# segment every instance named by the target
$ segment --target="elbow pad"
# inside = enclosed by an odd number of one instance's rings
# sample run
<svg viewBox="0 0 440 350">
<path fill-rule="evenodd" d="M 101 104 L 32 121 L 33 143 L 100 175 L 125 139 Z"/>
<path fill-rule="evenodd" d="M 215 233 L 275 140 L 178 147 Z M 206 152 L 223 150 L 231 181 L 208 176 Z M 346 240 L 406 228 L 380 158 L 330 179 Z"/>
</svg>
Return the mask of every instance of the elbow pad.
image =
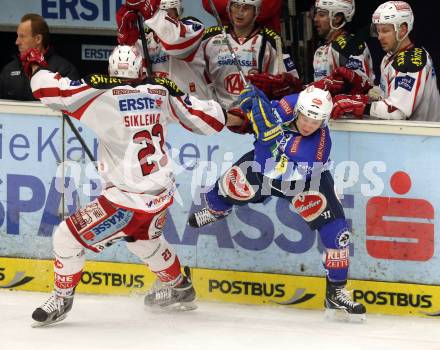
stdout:
<svg viewBox="0 0 440 350">
<path fill-rule="evenodd" d="M 385 101 L 379 101 L 371 103 L 371 105 L 369 115 L 380 119 L 391 120 L 405 120 L 410 116 L 406 116 L 402 111 L 395 107 L 387 104 Z"/>
</svg>

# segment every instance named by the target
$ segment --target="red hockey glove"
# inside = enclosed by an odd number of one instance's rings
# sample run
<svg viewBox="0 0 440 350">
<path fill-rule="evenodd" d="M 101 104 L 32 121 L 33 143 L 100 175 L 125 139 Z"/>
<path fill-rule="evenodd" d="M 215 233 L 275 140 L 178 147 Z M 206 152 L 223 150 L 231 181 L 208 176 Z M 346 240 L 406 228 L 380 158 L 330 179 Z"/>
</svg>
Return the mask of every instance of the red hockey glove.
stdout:
<svg viewBox="0 0 440 350">
<path fill-rule="evenodd" d="M 32 66 L 36 64 L 37 65 L 41 67 L 48 67 L 48 65 L 43 55 L 38 48 L 32 48 L 25 51 L 22 55 L 21 53 L 20 59 L 23 66 L 23 70 L 26 75 L 30 78 L 32 77 Z"/>
<path fill-rule="evenodd" d="M 160 2 L 160 0 L 126 0 L 126 5 L 127 9 L 132 11 L 139 12 L 141 13 L 145 20 L 149 19 L 156 13 L 159 8 Z"/>
<path fill-rule="evenodd" d="M 344 86 L 344 82 L 342 78 L 337 77 L 333 77 L 332 74 L 310 84 L 308 85 L 312 85 L 317 88 L 324 90 L 329 91 L 332 96 L 335 96 L 343 91 Z"/>
<path fill-rule="evenodd" d="M 287 95 L 289 95 L 302 90 L 302 84 L 301 80 L 294 77 L 288 73 L 284 73 L 276 75 L 265 73 L 257 73 L 248 75 L 249 82 L 264 92 L 270 100 L 274 99 L 278 100 Z"/>
<path fill-rule="evenodd" d="M 120 45 L 126 45 L 133 46 L 139 38 L 140 34 L 137 24 L 137 16 L 135 12 L 128 10 L 127 5 L 122 5 L 119 9 L 116 14 L 116 19 L 118 30 L 118 36 L 117 40 Z"/>
<path fill-rule="evenodd" d="M 360 75 L 354 71 L 348 68 L 344 67 L 338 67 L 332 71 L 332 75 L 333 77 L 341 79 L 348 84 L 349 88 L 349 94 L 366 94 L 371 87 L 369 81 L 365 79 Z"/>
<path fill-rule="evenodd" d="M 331 116 L 332 119 L 339 119 L 342 115 L 347 114 L 351 114 L 358 118 L 362 118 L 366 105 L 368 102 L 368 95 L 357 95 L 339 95 L 334 98 L 334 104 Z"/>
<path fill-rule="evenodd" d="M 245 113 L 239 108 L 235 108 L 228 110 L 227 114 L 231 114 L 236 117 L 237 117 L 236 120 L 240 119 L 241 121 L 241 125 L 229 125 L 227 124 L 228 129 L 233 132 L 236 133 L 241 134 L 252 133 L 252 127 L 250 121 L 247 117 Z"/>
</svg>

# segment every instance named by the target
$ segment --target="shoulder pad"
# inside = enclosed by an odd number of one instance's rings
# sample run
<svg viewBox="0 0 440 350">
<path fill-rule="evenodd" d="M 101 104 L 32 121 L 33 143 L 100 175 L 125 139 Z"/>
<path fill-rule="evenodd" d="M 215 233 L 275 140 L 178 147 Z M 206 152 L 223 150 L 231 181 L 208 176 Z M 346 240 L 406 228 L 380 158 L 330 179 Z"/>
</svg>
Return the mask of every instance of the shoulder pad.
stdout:
<svg viewBox="0 0 440 350">
<path fill-rule="evenodd" d="M 365 49 L 366 45 L 362 38 L 358 38 L 355 34 L 342 33 L 337 37 L 333 40 L 331 44 L 333 49 L 334 49 L 342 55 L 347 58 L 351 56 L 357 56 L 362 54 Z"/>
<path fill-rule="evenodd" d="M 413 72 L 418 72 L 424 68 L 427 62 L 427 56 L 426 52 L 423 48 L 419 47 L 415 47 L 411 49 L 401 52 L 396 55 L 392 64 L 393 68 L 400 72 L 404 73 Z"/>
<path fill-rule="evenodd" d="M 92 74 L 83 78 L 84 82 L 88 85 L 96 89 L 110 89 L 114 87 L 122 85 L 126 85 L 126 82 L 119 78 L 111 77 L 107 75 L 101 74 Z"/>
<path fill-rule="evenodd" d="M 145 83 L 157 85 L 160 85 L 166 88 L 171 96 L 182 96 L 186 94 L 179 88 L 175 82 L 167 78 L 164 78 L 155 77 L 151 78 L 148 78 L 141 83 Z"/>
<path fill-rule="evenodd" d="M 207 39 L 216 35 L 222 33 L 223 27 L 219 26 L 211 26 L 213 27 L 206 28 L 204 32 L 203 39 Z M 225 26 L 226 31 L 227 30 L 227 26 Z"/>
<path fill-rule="evenodd" d="M 272 29 L 265 27 L 263 27 L 260 32 L 261 35 L 269 42 L 270 42 L 273 47 L 276 47 L 276 40 L 279 38 L 281 38 L 279 34 L 275 31 Z"/>
</svg>

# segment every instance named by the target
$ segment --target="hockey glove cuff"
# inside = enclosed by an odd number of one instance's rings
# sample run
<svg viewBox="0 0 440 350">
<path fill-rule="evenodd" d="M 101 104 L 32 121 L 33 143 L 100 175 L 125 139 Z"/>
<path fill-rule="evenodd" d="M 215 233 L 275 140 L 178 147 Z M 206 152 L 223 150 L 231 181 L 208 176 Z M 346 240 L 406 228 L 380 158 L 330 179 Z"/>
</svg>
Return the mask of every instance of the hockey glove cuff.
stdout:
<svg viewBox="0 0 440 350">
<path fill-rule="evenodd" d="M 33 73 L 33 68 L 32 70 L 33 65 L 37 65 L 40 67 L 48 67 L 48 65 L 43 55 L 38 48 L 32 48 L 30 49 L 29 49 L 20 56 L 20 60 L 23 66 L 23 70 L 26 75 L 30 78 L 31 78 Z"/>
</svg>

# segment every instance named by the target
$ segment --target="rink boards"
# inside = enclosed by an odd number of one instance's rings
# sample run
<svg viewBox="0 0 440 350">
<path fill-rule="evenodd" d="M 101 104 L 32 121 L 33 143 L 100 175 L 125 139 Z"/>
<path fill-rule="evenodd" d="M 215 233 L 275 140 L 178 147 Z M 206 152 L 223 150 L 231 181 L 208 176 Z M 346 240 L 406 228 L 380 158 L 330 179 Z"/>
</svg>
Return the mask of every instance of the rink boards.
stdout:
<svg viewBox="0 0 440 350">
<path fill-rule="evenodd" d="M 333 145 L 332 154 L 335 183 L 351 229 L 349 276 L 355 299 L 366 303 L 369 312 L 436 316 L 440 311 L 436 285 L 440 285 L 440 256 L 438 233 L 440 223 L 436 208 L 440 208 L 440 189 L 438 182 L 440 161 L 440 124 L 374 121 L 338 121 L 331 123 Z M 174 166 L 178 189 L 174 204 L 170 209 L 163 235 L 176 250 L 182 263 L 195 268 L 195 283 L 201 298 L 243 303 L 278 304 L 304 308 L 322 308 L 324 289 L 322 259 L 323 248 L 316 231 L 312 231 L 294 211 L 288 201 L 273 198 L 263 203 L 236 208 L 227 219 L 200 229 L 193 229 L 187 225 L 188 214 L 201 207 L 203 194 L 228 167 L 251 147 L 252 137 L 233 134 L 227 131 L 207 137 L 195 136 L 177 126 L 171 126 L 167 137 L 170 159 Z M 38 261 L 52 259 L 52 234 L 62 219 L 90 201 L 100 193 L 99 179 L 76 139 L 62 121 L 59 115 L 36 103 L 0 102 L 0 129 L 0 256 L 13 259 L 0 260 L 0 288 L 50 291 L 52 284 L 50 263 Z M 102 263 L 88 263 L 79 292 L 90 293 L 130 293 L 145 292 L 153 279 L 123 244 L 118 243 L 99 254 L 87 254 L 87 259 Z M 75 123 L 96 157 L 98 143 L 93 134 Z M 64 161 L 67 168 L 59 166 Z"/>
<path fill-rule="evenodd" d="M 287 275 L 201 269 L 194 268 L 191 273 L 199 299 L 232 303 L 266 305 L 277 305 L 305 309 L 322 309 L 325 290 L 325 278 Z M 369 281 L 351 280 L 346 288 L 352 292 L 354 300 L 364 303 L 368 313 L 398 315 L 408 315 L 434 317 L 440 316 L 440 288 L 434 286 L 411 284 Z M 145 293 L 156 277 L 148 271 L 144 265 L 119 263 L 88 261 L 86 265 L 81 282 L 77 288 L 78 293 L 126 295 Z M 0 288 L 13 290 L 51 292 L 53 285 L 53 261 L 12 258 L 0 258 Z"/>
</svg>

